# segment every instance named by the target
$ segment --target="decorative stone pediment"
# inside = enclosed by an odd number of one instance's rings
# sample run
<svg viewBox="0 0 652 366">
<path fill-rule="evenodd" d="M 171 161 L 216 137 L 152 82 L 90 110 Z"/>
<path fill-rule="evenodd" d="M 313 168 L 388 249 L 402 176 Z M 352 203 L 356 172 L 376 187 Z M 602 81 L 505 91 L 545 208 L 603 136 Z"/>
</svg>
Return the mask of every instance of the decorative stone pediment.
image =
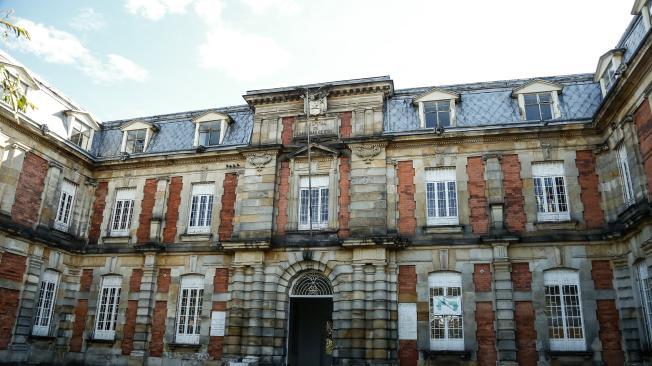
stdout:
<svg viewBox="0 0 652 366">
<path fill-rule="evenodd" d="M 519 94 L 524 94 L 544 92 L 550 92 L 555 91 L 561 93 L 563 89 L 563 85 L 560 84 L 539 79 L 535 79 L 524 84 L 519 87 L 514 89 L 512 95 L 516 96 Z"/>
</svg>

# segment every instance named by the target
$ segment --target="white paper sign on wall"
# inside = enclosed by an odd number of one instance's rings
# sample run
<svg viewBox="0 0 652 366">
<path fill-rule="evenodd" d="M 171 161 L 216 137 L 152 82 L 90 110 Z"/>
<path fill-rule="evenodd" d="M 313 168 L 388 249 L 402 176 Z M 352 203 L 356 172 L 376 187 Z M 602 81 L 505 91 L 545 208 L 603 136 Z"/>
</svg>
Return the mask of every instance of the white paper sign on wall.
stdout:
<svg viewBox="0 0 652 366">
<path fill-rule="evenodd" d="M 398 331 L 399 339 L 404 340 L 417 340 L 417 310 L 416 303 L 398 303 L 398 318 L 399 322 L 398 327 Z"/>
<path fill-rule="evenodd" d="M 225 332 L 225 317 L 226 313 L 223 311 L 213 311 L 211 315 L 211 321 L 210 336 L 224 336 Z"/>
</svg>

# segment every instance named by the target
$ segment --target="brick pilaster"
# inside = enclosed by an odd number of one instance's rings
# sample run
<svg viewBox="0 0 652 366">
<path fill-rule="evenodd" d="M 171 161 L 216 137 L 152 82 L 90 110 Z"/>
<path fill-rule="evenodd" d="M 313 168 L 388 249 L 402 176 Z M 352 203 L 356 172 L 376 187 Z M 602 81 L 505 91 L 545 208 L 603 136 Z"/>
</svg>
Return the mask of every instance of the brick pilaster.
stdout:
<svg viewBox="0 0 652 366">
<path fill-rule="evenodd" d="M 533 305 L 531 301 L 517 301 L 515 304 L 515 321 L 516 329 L 517 351 L 517 361 L 519 366 L 537 366 L 538 362 L 538 353 L 536 349 L 536 344 L 537 338 L 535 326 L 535 315 Z"/>
<path fill-rule="evenodd" d="M 520 162 L 517 155 L 503 155 L 501 162 L 501 167 L 503 175 L 503 182 L 505 209 L 504 211 L 505 225 L 508 231 L 513 232 L 523 232 L 525 228 L 526 217 L 524 209 L 523 184 L 520 174 Z"/>
<path fill-rule="evenodd" d="M 487 202 L 485 190 L 486 186 L 484 175 L 484 163 L 481 157 L 469 157 L 467 160 L 467 173 L 468 177 L 469 207 L 471 227 L 474 234 L 483 234 L 488 232 L 489 222 Z"/>
<path fill-rule="evenodd" d="M 222 205 L 221 206 L 220 214 L 219 237 L 220 241 L 225 240 L 230 240 L 233 233 L 233 222 L 235 215 L 236 192 L 238 183 L 238 177 L 236 173 L 227 173 L 224 178 L 223 185 Z"/>
<path fill-rule="evenodd" d="M 576 151 L 576 164 L 579 174 L 578 178 L 581 191 L 580 195 L 584 209 L 583 214 L 585 224 L 587 228 L 601 228 L 604 224 L 604 214 L 600 203 L 601 199 L 599 188 L 599 178 L 596 171 L 596 162 L 594 153 L 590 150 Z"/>
<path fill-rule="evenodd" d="M 276 230 L 278 235 L 285 235 L 286 229 L 288 222 L 288 210 L 290 166 L 289 161 L 284 161 L 280 163 L 279 172 L 279 190 L 277 207 L 278 207 L 276 222 Z"/>
<path fill-rule="evenodd" d="M 28 152 L 25 156 L 15 193 L 14 202 L 11 211 L 11 215 L 12 221 L 23 226 L 32 227 L 37 221 L 41 204 L 42 196 L 45 185 L 45 180 L 48 170 L 48 162 L 34 153 Z"/>
<path fill-rule="evenodd" d="M 22 286 L 23 282 L 23 278 L 26 270 L 26 258 L 16 254 L 5 252 L 0 256 L 0 278 L 3 282 L 8 281 L 16 284 L 11 288 L 6 288 L 0 287 L 0 350 L 6 349 L 11 341 L 17 317 L 19 301 L 20 291 L 16 289 Z"/>
<path fill-rule="evenodd" d="M 352 116 L 352 112 L 348 111 L 350 112 L 345 112 L 341 114 L 340 119 L 341 117 L 340 124 L 340 138 L 344 139 L 349 138 L 350 138 L 352 131 L 352 126 L 351 122 Z"/>
<path fill-rule="evenodd" d="M 643 163 L 643 168 L 647 179 L 648 195 L 652 197 L 652 111 L 650 106 L 650 102 L 646 97 L 643 101 L 634 114 L 634 120 L 639 141 L 639 146 Z"/>
<path fill-rule="evenodd" d="M 342 156 L 340 159 L 339 172 L 339 193 L 338 202 L 339 206 L 338 219 L 339 227 L 338 236 L 341 238 L 348 238 L 350 235 L 349 225 L 350 215 L 349 209 L 350 199 L 350 174 L 351 170 L 350 157 L 346 156 Z M 350 122 L 350 112 L 349 114 L 349 124 Z"/>
<path fill-rule="evenodd" d="M 477 352 L 477 364 L 480 366 L 495 366 L 497 362 L 496 339 L 496 335 L 494 327 L 494 323 L 495 317 L 493 307 L 491 302 L 477 302 L 475 314 L 477 330 L 476 331 L 476 339 L 478 347 Z"/>
<path fill-rule="evenodd" d="M 397 173 L 398 179 L 398 211 L 399 215 L 398 222 L 398 232 L 402 235 L 414 235 L 416 231 L 416 222 L 415 211 L 416 207 L 415 196 L 415 190 L 414 179 L 415 171 L 413 167 L 413 163 L 411 160 L 398 162 L 398 169 Z"/>
<path fill-rule="evenodd" d="M 183 184 L 182 177 L 176 176 L 171 178 L 169 186 L 169 192 L 167 204 L 167 209 L 165 219 L 165 227 L 163 233 L 163 243 L 173 243 L 175 240 L 177 232 L 177 223 L 179 215 L 179 209 L 181 198 L 181 192 Z"/>
<path fill-rule="evenodd" d="M 407 303 L 417 303 L 417 298 L 416 287 L 417 281 L 416 266 L 412 265 L 400 265 L 398 275 L 398 302 Z M 416 366 L 418 361 L 417 340 L 399 340 L 399 353 L 398 351 L 399 363 L 402 366 Z"/>
<path fill-rule="evenodd" d="M 150 241 L 150 233 L 151 223 L 155 202 L 155 198 L 157 187 L 157 179 L 152 178 L 146 179 L 143 191 L 143 198 L 141 202 L 141 210 L 139 218 L 139 225 L 137 229 L 137 243 L 142 244 L 146 243 Z"/>
<path fill-rule="evenodd" d="M 92 207 L 91 219 L 90 223 L 89 236 L 89 244 L 97 244 L 101 234 L 101 226 L 103 219 L 104 212 L 106 205 L 106 197 L 108 193 L 108 182 L 104 181 L 99 183 L 95 191 L 95 198 Z"/>
</svg>

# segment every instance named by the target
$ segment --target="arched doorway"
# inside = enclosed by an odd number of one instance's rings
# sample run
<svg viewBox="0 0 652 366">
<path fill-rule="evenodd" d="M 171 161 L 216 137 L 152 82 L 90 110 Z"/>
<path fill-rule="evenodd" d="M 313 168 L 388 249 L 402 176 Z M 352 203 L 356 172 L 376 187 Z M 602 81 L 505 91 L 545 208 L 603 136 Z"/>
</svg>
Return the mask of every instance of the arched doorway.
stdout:
<svg viewBox="0 0 652 366">
<path fill-rule="evenodd" d="M 333 346 L 332 331 L 333 291 L 329 280 L 322 273 L 315 271 L 309 271 L 300 274 L 294 282 L 289 292 L 290 300 L 288 350 L 288 366 L 324 366 L 331 365 Z"/>
</svg>

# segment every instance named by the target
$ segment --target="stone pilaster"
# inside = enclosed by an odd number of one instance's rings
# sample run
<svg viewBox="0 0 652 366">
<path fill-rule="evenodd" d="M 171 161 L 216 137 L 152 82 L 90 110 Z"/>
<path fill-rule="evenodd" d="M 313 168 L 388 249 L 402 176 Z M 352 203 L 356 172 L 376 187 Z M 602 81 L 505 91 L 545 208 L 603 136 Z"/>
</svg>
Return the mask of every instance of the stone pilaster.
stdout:
<svg viewBox="0 0 652 366">
<path fill-rule="evenodd" d="M 625 354 L 626 365 L 643 365 L 643 357 L 641 347 L 641 339 L 644 339 L 646 335 L 640 332 L 639 324 L 645 324 L 644 320 L 637 317 L 643 315 L 642 310 L 638 308 L 640 303 L 638 299 L 637 289 L 631 285 L 637 282 L 633 276 L 632 269 L 629 265 L 627 259 L 613 261 L 614 286 L 619 290 L 616 293 L 616 305 L 620 314 L 623 350 Z"/>
<path fill-rule="evenodd" d="M 0 150 L 1 158 L 0 169 L 2 173 L 0 176 L 0 212 L 9 215 L 13 204 L 16 190 L 26 151 L 28 150 L 28 147 L 13 141 L 0 132 Z"/>
<path fill-rule="evenodd" d="M 387 231 L 387 169 L 385 149 L 386 142 L 369 144 L 351 145 L 352 153 L 351 161 L 350 210 L 350 229 L 353 236 L 363 236 L 384 235 Z"/>
<path fill-rule="evenodd" d="M 353 263 L 352 288 L 352 297 L 351 322 L 350 326 L 351 350 L 351 359 L 364 359 L 365 355 L 365 349 L 366 345 L 365 340 L 365 309 L 365 287 L 364 264 L 360 263 Z"/>
<path fill-rule="evenodd" d="M 494 292 L 496 307 L 496 323 L 498 362 L 498 366 L 516 366 L 516 345 L 513 292 L 511 276 L 511 265 L 508 259 L 507 252 L 508 243 L 493 243 L 494 258 L 493 262 L 494 278 Z"/>
<path fill-rule="evenodd" d="M 232 265 L 229 277 L 231 281 L 230 289 L 231 293 L 231 297 L 227 307 L 228 313 L 227 330 L 226 328 L 224 355 L 231 357 L 238 357 L 241 353 L 241 349 L 244 320 L 243 321 L 244 304 L 243 300 L 244 292 L 244 266 L 240 265 Z"/>
<path fill-rule="evenodd" d="M 155 263 L 155 254 L 151 253 L 146 253 L 143 269 L 143 274 L 137 299 L 138 300 L 136 321 L 134 334 L 133 349 L 130 356 L 143 356 L 147 354 L 149 347 L 148 339 L 151 332 L 151 328 L 155 295 L 157 274 Z"/>
<path fill-rule="evenodd" d="M 43 251 L 40 247 L 34 247 L 33 252 L 27 259 L 26 280 L 23 285 L 15 330 L 9 349 L 13 352 L 17 353 L 27 351 L 28 347 L 28 338 L 31 332 L 31 328 L 34 317 L 34 313 L 38 299 L 39 292 L 40 278 L 44 261 L 42 257 Z"/>
</svg>

